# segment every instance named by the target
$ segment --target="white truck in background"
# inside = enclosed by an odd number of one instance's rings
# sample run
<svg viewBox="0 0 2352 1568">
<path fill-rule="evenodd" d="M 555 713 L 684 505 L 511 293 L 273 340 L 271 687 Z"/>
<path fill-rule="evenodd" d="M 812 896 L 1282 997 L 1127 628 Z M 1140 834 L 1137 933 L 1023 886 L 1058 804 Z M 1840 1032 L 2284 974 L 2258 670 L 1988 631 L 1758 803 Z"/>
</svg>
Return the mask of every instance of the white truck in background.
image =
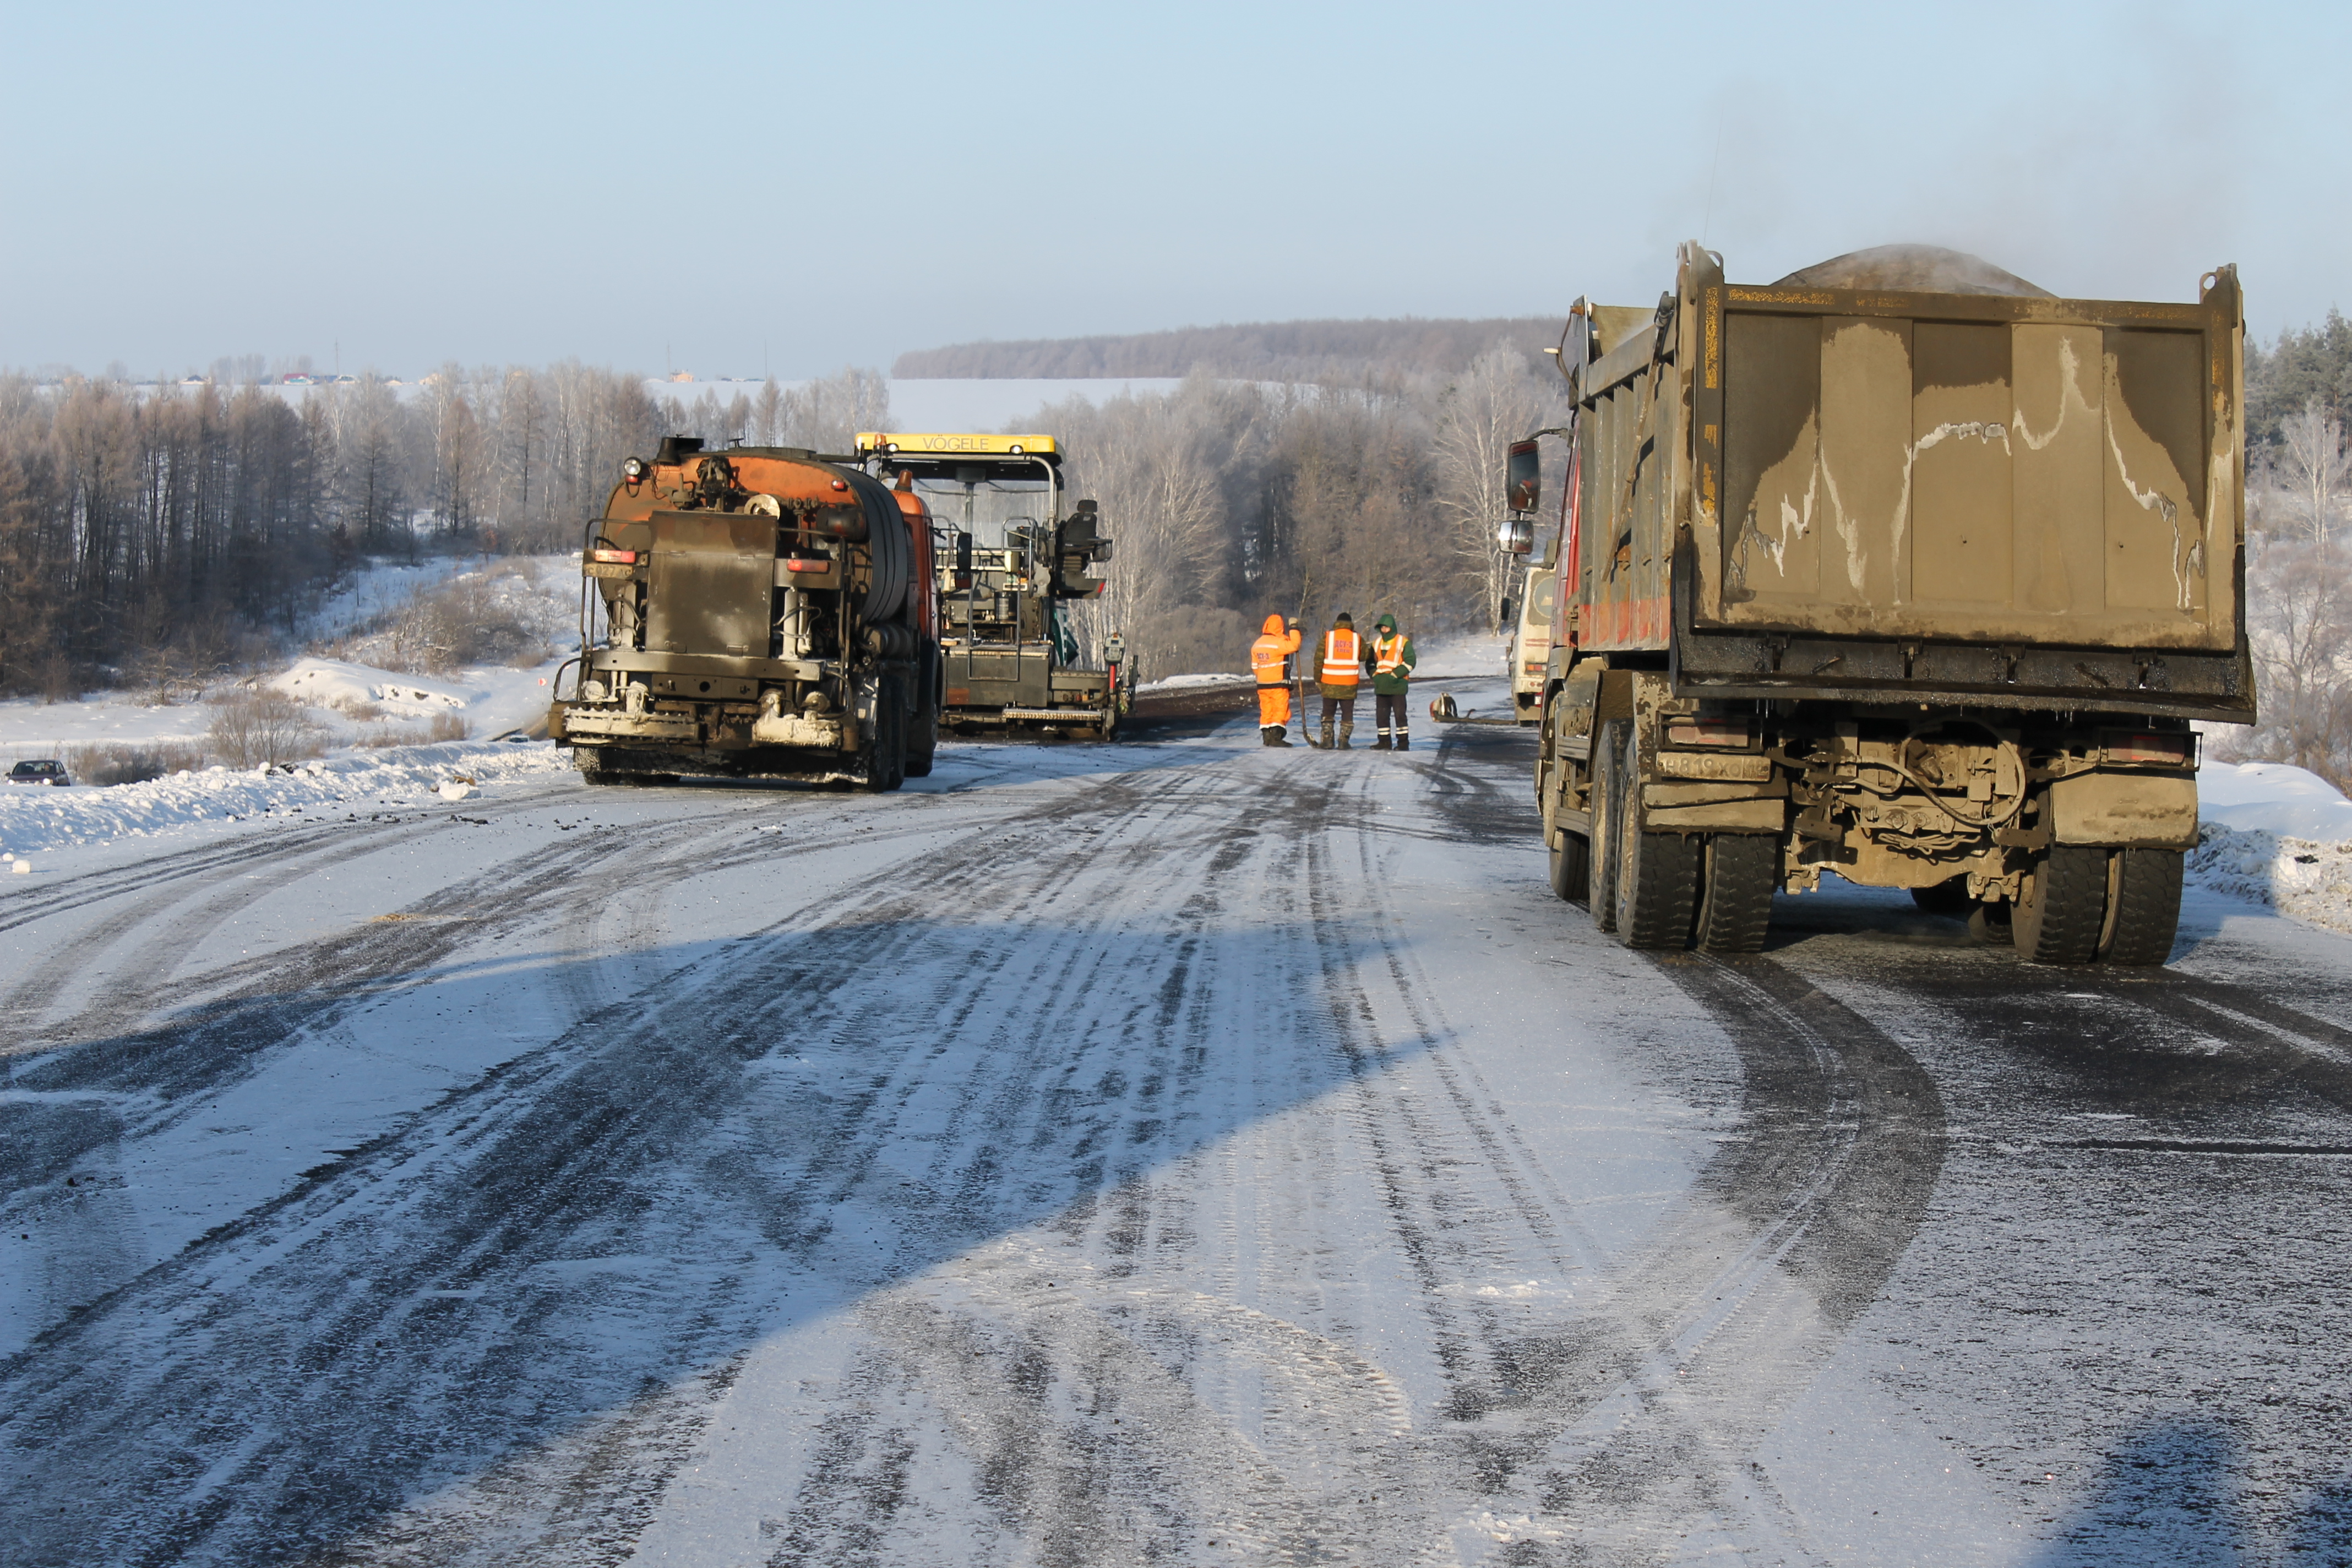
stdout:
<svg viewBox="0 0 2352 1568">
<path fill-rule="evenodd" d="M 1557 574 L 1552 568 L 1534 567 L 1528 572 L 1523 596 L 1506 653 L 1515 718 L 1519 724 L 1532 726 L 1539 723 L 1550 649 Z"/>
</svg>

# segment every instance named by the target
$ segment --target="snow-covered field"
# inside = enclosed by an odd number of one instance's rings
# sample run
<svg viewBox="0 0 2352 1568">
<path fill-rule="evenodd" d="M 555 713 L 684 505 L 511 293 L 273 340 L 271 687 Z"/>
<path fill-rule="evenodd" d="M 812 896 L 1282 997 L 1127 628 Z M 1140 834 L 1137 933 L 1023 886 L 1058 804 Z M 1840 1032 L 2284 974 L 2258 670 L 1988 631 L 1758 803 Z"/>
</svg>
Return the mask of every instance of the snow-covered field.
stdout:
<svg viewBox="0 0 2352 1568">
<path fill-rule="evenodd" d="M 274 685 L 307 705 L 327 744 L 343 747 L 364 738 L 394 739 L 436 717 L 463 720 L 473 737 L 488 738 L 545 716 L 549 679 L 577 639 L 578 567 L 575 558 L 557 555 L 485 563 L 469 558 L 429 558 L 415 565 L 386 561 L 364 568 L 311 615 L 302 635 L 310 647 L 339 649 L 341 657 L 306 657 L 256 672 L 216 673 L 175 682 L 170 700 L 160 702 L 143 687 L 101 691 L 62 703 L 19 698 L 0 701 L 0 764 L 33 757 L 60 757 L 88 746 L 204 748 L 215 709 L 202 698 L 225 698 L 256 683 Z M 542 643 L 527 661 L 464 666 L 435 674 L 417 672 L 400 655 L 420 650 L 431 628 L 400 622 L 417 593 L 469 584 L 478 590 L 465 606 L 510 621 Z"/>
</svg>

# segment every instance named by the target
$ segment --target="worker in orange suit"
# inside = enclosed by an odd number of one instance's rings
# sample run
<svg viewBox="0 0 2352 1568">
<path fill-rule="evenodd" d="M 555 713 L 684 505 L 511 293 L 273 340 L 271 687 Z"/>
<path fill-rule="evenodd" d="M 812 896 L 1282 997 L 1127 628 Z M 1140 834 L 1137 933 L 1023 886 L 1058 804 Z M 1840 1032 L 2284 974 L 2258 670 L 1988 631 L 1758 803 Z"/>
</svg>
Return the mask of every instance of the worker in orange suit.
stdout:
<svg viewBox="0 0 2352 1568">
<path fill-rule="evenodd" d="M 1301 647 L 1302 637 L 1295 622 L 1286 625 L 1279 613 L 1267 616 L 1261 635 L 1252 643 L 1251 658 L 1260 708 L 1262 744 L 1272 747 L 1287 747 L 1286 728 L 1290 715 L 1290 695 L 1286 679 L 1286 660 Z"/>
<path fill-rule="evenodd" d="M 1336 749 L 1350 749 L 1353 726 L 1353 710 L 1363 672 L 1363 644 L 1353 628 L 1350 614 L 1342 610 L 1322 639 L 1318 678 L 1320 694 L 1320 749 L 1335 749 L 1334 721 L 1339 720 Z"/>
</svg>

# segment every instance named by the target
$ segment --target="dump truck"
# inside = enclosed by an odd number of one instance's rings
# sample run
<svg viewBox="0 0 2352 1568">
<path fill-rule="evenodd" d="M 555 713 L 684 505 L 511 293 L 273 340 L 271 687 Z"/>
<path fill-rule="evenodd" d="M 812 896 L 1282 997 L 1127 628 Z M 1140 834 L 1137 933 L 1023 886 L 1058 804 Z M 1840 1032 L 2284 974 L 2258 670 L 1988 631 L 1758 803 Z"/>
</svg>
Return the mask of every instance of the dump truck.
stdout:
<svg viewBox="0 0 2352 1568">
<path fill-rule="evenodd" d="M 549 729 L 590 784 L 666 782 L 686 773 L 787 778 L 885 792 L 931 771 L 936 742 L 940 674 L 930 519 L 923 500 L 908 486 L 889 487 L 852 460 L 782 447 L 735 447 L 709 452 L 697 437 L 666 437 L 652 458 L 629 457 L 583 551 L 582 648 L 569 696 L 560 670 Z"/>
<path fill-rule="evenodd" d="M 1557 354 L 1572 393 L 1569 493 L 1540 558 L 1560 573 L 1534 776 L 1554 890 L 1632 946 L 1752 952 L 1765 942 L 1775 893 L 1812 890 L 1826 872 L 1861 885 L 1903 889 L 2041 963 L 2161 964 L 2175 940 L 2184 853 L 2197 843 L 2198 721 L 2252 722 L 2254 694 L 2243 604 L 2242 304 L 2233 267 L 2205 275 L 2195 304 L 2061 299 L 1975 258 L 1914 246 L 1853 253 L 1763 286 L 1727 283 L 1719 255 L 1685 244 L 1673 287 L 1654 308 L 1574 303 Z M 1531 515 L 1541 477 L 1523 442 L 1508 481 Z"/>
<path fill-rule="evenodd" d="M 1095 741 L 1108 738 L 1129 703 L 1134 670 L 1122 638 L 1113 632 L 1095 649 L 1083 648 L 1066 606 L 1103 592 L 1107 580 L 1088 574 L 1113 555 L 1096 501 L 1079 499 L 1065 514 L 1061 447 L 1051 435 L 866 432 L 855 437 L 860 458 L 902 488 L 910 488 L 949 527 L 937 537 L 934 583 L 943 670 L 940 722 L 953 732 L 976 736 L 1054 735 Z"/>
</svg>

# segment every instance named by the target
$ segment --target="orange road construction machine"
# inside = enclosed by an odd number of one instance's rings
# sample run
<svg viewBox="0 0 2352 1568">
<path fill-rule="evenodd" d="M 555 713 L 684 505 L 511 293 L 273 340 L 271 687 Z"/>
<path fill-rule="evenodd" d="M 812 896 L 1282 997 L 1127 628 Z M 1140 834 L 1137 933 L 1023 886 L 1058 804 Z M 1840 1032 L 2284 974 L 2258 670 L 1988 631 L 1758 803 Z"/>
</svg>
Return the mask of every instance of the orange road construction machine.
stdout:
<svg viewBox="0 0 2352 1568">
<path fill-rule="evenodd" d="M 851 459 L 786 447 L 740 447 L 709 452 L 696 437 L 667 437 L 653 458 L 630 458 L 583 549 L 582 653 L 568 696 L 560 671 L 549 726 L 590 784 L 672 782 L 680 774 L 778 777 L 884 792 L 932 770 L 940 673 L 930 518 L 922 498 L 904 481 L 894 487 Z"/>
</svg>

